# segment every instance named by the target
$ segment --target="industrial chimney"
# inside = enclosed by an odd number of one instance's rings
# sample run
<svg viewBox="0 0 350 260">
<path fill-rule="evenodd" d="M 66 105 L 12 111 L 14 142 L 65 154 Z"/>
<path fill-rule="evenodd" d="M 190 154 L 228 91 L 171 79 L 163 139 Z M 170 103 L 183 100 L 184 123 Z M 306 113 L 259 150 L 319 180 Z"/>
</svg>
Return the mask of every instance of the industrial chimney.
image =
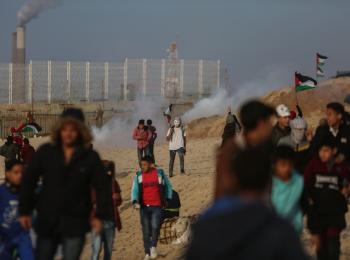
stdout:
<svg viewBox="0 0 350 260">
<path fill-rule="evenodd" d="M 16 28 L 16 32 L 17 38 L 16 43 L 17 51 L 16 60 L 18 64 L 25 64 L 25 27 L 20 26 Z"/>
<path fill-rule="evenodd" d="M 22 25 L 16 28 L 16 32 L 12 32 L 12 61 L 13 65 L 12 78 L 12 103 L 24 103 L 26 100 L 26 93 L 25 60 L 26 62 L 25 55 L 25 29 Z"/>
</svg>

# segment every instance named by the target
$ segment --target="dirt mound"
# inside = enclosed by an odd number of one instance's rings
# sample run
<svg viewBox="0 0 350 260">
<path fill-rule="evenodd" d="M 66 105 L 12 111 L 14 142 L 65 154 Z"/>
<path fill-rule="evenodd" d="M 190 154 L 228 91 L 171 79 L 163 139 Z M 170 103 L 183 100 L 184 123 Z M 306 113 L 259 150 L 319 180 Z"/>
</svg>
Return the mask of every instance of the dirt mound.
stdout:
<svg viewBox="0 0 350 260">
<path fill-rule="evenodd" d="M 350 92 L 350 78 L 345 78 L 331 79 L 326 81 L 320 82 L 319 87 L 315 90 L 301 92 L 297 94 L 298 101 L 309 124 L 314 127 L 318 124 L 319 120 L 323 115 L 326 104 L 332 101 L 343 102 L 345 98 Z M 188 126 L 188 130 L 189 136 L 196 138 L 213 137 L 217 137 L 221 136 L 225 122 L 225 118 L 223 114 L 222 116 L 213 116 L 192 121 Z M 296 105 L 296 94 L 293 87 L 289 86 L 290 87 L 284 87 L 278 90 L 273 91 L 261 97 L 262 100 L 274 106 L 282 103 L 287 105 L 290 109 L 294 109 Z"/>
</svg>

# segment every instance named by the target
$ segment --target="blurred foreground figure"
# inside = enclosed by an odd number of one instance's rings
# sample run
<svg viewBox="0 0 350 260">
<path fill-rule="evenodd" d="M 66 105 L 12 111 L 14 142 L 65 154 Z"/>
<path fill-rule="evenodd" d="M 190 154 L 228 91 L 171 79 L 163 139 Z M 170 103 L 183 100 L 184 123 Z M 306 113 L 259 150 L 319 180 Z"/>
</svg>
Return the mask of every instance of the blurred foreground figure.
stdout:
<svg viewBox="0 0 350 260">
<path fill-rule="evenodd" d="M 234 184 L 231 188 L 226 190 L 200 218 L 193 228 L 193 238 L 186 254 L 186 259 L 190 260 L 211 259 L 222 259 L 248 260 L 252 259 L 269 260 L 297 259 L 300 260 L 308 259 L 305 254 L 297 234 L 289 224 L 275 215 L 262 201 L 270 184 L 271 178 L 271 165 L 269 156 L 264 152 L 254 149 L 247 149 L 232 157 L 229 166 L 231 173 L 229 177 L 233 179 L 230 183 Z"/>
<path fill-rule="evenodd" d="M 271 155 L 273 146 L 272 147 L 271 136 L 273 127 L 272 120 L 275 112 L 273 108 L 259 101 L 252 100 L 243 105 L 240 111 L 240 118 L 244 130 L 242 135 L 230 137 L 232 138 L 226 141 L 220 149 L 217 158 L 217 171 L 215 191 L 215 197 L 217 198 L 224 194 L 227 189 L 231 189 L 232 185 L 231 170 L 229 166 L 233 155 L 235 155 L 240 151 L 247 149 L 255 149 Z"/>
<path fill-rule="evenodd" d="M 37 213 L 37 219 L 34 227 L 37 234 L 36 260 L 50 260 L 54 258 L 58 245 L 62 245 L 63 252 L 63 259 L 68 260 L 79 259 L 85 240 L 85 234 L 91 230 L 90 223 L 90 214 L 92 209 L 91 194 L 91 187 L 96 191 L 96 217 L 92 222 L 95 233 L 101 231 L 102 222 L 108 214 L 109 201 L 108 190 L 108 179 L 98 154 L 90 148 L 92 137 L 89 130 L 84 123 L 84 116 L 82 110 L 71 108 L 64 111 L 58 121 L 52 133 L 51 143 L 43 144 L 34 155 L 25 172 L 20 194 L 19 203 L 20 224 L 28 231 L 32 225 L 31 216 L 34 209 Z M 37 185 L 40 179 L 43 185 Z"/>
</svg>

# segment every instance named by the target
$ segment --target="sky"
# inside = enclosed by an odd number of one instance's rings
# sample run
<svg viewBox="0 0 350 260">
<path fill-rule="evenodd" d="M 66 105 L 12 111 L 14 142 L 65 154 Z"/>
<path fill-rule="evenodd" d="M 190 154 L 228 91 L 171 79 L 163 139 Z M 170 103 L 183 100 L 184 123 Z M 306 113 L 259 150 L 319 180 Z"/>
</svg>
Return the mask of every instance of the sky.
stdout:
<svg viewBox="0 0 350 260">
<path fill-rule="evenodd" d="M 46 11 L 27 25 L 27 58 L 34 60 L 115 61 L 121 61 L 125 58 L 163 58 L 167 56 L 166 50 L 171 42 L 178 41 L 180 59 L 221 59 L 224 68 L 228 68 L 231 84 L 241 89 L 246 83 L 258 79 L 267 80 L 274 84 L 290 84 L 295 70 L 311 76 L 315 76 L 315 53 L 319 52 L 330 57 L 325 68 L 327 78 L 333 76 L 337 70 L 350 70 L 350 0 L 174 0 L 64 0 L 60 6 Z M 0 62 L 9 62 L 11 54 L 11 32 L 15 30 L 16 22 L 16 13 L 26 0 L 0 0 Z"/>
</svg>

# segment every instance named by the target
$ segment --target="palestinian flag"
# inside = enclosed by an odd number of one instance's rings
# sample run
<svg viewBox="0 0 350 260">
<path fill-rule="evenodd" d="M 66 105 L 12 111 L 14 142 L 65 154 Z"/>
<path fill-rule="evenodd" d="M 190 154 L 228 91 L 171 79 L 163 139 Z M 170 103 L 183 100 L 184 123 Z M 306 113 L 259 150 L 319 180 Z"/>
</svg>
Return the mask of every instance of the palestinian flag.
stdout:
<svg viewBox="0 0 350 260">
<path fill-rule="evenodd" d="M 328 58 L 327 56 L 322 55 L 318 53 L 316 54 L 317 66 L 323 66 L 325 62 Z"/>
<path fill-rule="evenodd" d="M 317 77 L 324 77 L 324 71 L 320 68 L 322 67 L 317 66 Z"/>
<path fill-rule="evenodd" d="M 317 84 L 317 81 L 312 78 L 301 74 L 297 72 L 295 74 L 295 88 L 296 92 L 298 92 L 312 89 L 316 88 Z"/>
</svg>

